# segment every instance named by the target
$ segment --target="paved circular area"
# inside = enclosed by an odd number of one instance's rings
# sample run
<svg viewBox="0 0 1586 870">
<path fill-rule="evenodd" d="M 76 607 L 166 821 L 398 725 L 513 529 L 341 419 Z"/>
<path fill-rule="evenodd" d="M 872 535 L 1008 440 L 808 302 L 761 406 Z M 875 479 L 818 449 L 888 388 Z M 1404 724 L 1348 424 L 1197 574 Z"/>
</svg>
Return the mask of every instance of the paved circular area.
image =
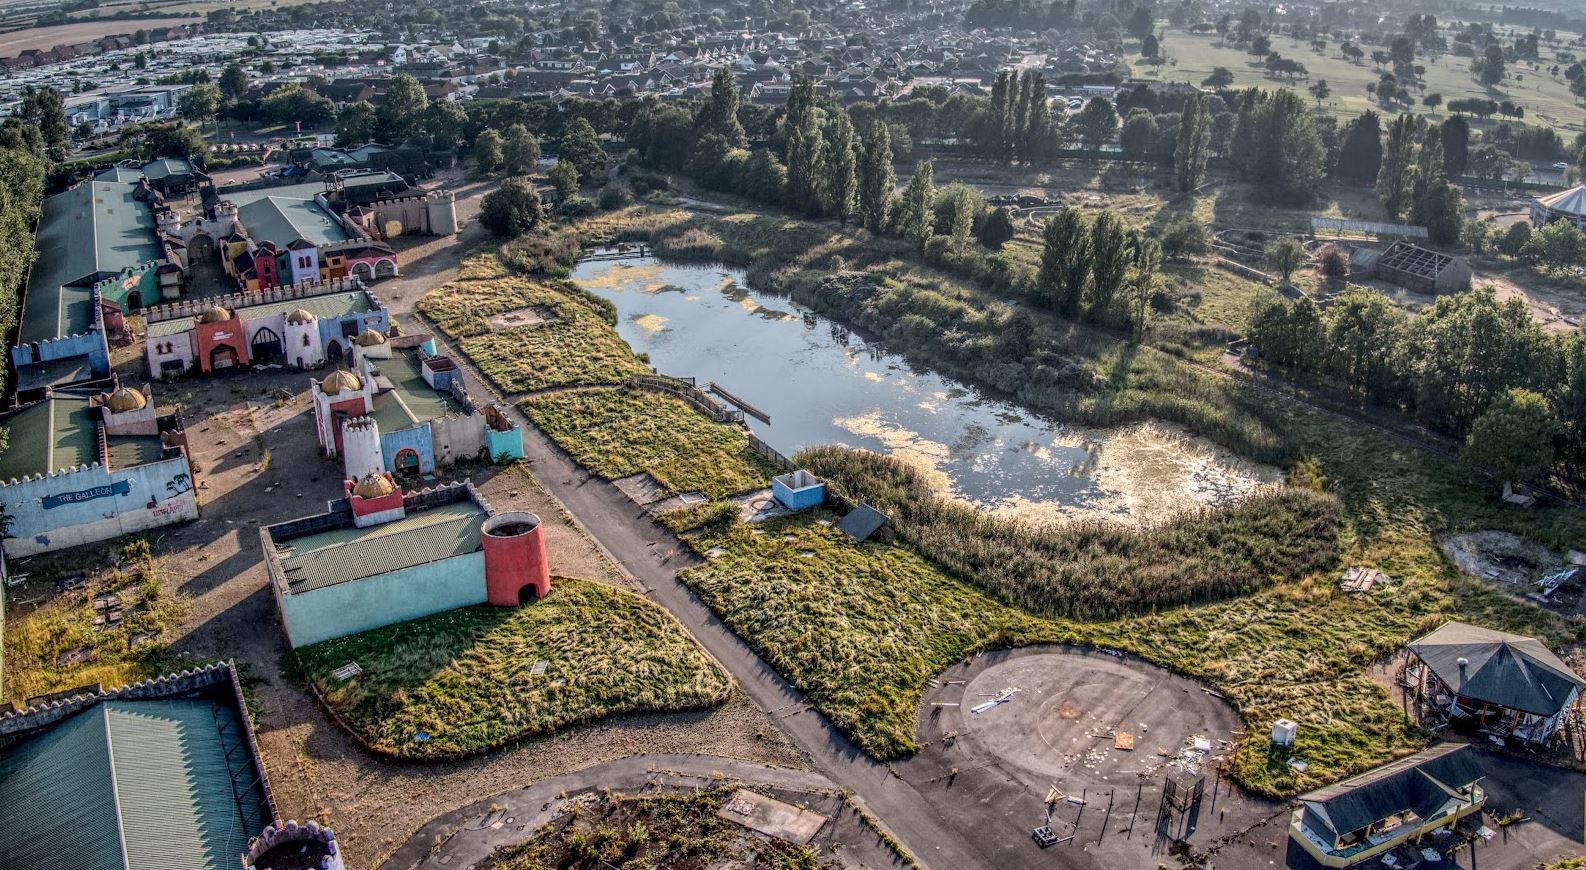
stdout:
<svg viewBox="0 0 1586 870">
<path fill-rule="evenodd" d="M 1207 761 L 1226 755 L 1243 724 L 1229 702 L 1204 690 L 1201 684 L 1134 658 L 1088 648 L 1045 646 L 985 654 L 951 669 L 939 678 L 940 687 L 927 695 L 920 717 L 920 741 L 935 741 L 956 730 L 957 748 L 982 763 L 998 765 L 1032 785 L 1055 785 L 1069 794 L 1089 786 L 1133 784 L 1139 774 L 1154 774 L 1201 739 Z M 975 714 L 972 708 L 1001 696 L 1009 689 L 1017 689 L 1006 701 Z M 959 707 L 934 707 L 934 703 L 956 703 Z"/>
</svg>

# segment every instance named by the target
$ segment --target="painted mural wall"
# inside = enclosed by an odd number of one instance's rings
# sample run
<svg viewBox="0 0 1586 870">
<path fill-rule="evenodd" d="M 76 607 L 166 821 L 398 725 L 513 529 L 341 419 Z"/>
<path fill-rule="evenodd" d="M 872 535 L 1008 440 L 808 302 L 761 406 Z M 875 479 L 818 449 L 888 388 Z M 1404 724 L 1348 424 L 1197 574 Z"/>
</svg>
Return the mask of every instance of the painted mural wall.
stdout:
<svg viewBox="0 0 1586 870">
<path fill-rule="evenodd" d="M 107 472 L 102 464 L 37 477 L 0 487 L 0 497 L 13 522 L 4 547 L 9 556 L 25 556 L 103 540 L 198 517 L 198 507 L 186 458 L 179 456 L 149 464 Z"/>
</svg>

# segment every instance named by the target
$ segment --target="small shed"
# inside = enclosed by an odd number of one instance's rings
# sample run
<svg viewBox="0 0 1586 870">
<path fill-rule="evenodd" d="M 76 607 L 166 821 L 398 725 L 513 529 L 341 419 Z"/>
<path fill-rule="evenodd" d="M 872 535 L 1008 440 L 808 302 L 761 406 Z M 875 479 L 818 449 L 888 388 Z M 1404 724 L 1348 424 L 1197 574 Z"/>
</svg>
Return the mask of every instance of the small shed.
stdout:
<svg viewBox="0 0 1586 870">
<path fill-rule="evenodd" d="M 826 494 L 826 484 L 807 471 L 800 469 L 772 478 L 772 493 L 776 501 L 792 511 L 799 511 L 819 506 L 824 503 Z"/>
<path fill-rule="evenodd" d="M 1586 681 L 1536 639 L 1452 621 L 1408 645 L 1405 672 L 1406 682 L 1419 688 L 1425 699 L 1446 713 L 1455 725 L 1466 724 L 1493 735 L 1536 745 L 1550 741 L 1575 711 Z"/>
<path fill-rule="evenodd" d="M 1463 259 L 1434 251 L 1406 242 L 1396 242 L 1371 263 L 1368 255 L 1357 255 L 1351 257 L 1351 270 L 1358 273 L 1371 274 L 1380 279 L 1420 292 L 1437 294 L 1462 292 L 1471 286 L 1473 271 Z"/>
<path fill-rule="evenodd" d="M 888 521 L 886 516 L 871 506 L 861 503 L 838 522 L 837 527 L 857 543 L 865 541 L 882 528 Z"/>
</svg>

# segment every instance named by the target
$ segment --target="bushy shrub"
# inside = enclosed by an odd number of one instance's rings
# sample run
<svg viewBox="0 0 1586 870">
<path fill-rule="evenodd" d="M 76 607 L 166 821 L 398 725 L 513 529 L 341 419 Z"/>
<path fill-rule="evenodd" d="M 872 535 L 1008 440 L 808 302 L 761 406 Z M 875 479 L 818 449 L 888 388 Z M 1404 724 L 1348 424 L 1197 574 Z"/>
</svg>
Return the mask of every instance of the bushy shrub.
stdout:
<svg viewBox="0 0 1586 870">
<path fill-rule="evenodd" d="M 604 211 L 613 211 L 627 204 L 629 200 L 628 190 L 622 185 L 617 183 L 611 183 L 602 187 L 597 194 L 596 201 L 600 209 Z"/>
<path fill-rule="evenodd" d="M 558 208 L 558 212 L 565 217 L 571 218 L 586 217 L 593 214 L 598 210 L 596 204 L 588 198 L 580 196 L 572 196 L 563 201 Z"/>
<path fill-rule="evenodd" d="M 1349 257 L 1339 246 L 1329 245 L 1320 252 L 1318 260 L 1319 268 L 1323 275 L 1332 278 L 1342 278 L 1348 273 Z"/>
</svg>

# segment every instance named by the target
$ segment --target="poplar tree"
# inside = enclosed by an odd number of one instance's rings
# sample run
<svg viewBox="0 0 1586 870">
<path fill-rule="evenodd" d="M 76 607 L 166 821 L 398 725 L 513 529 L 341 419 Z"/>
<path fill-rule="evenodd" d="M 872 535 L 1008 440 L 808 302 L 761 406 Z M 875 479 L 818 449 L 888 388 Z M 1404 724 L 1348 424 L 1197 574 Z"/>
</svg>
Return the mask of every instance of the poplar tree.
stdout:
<svg viewBox="0 0 1586 870">
<path fill-rule="evenodd" d="M 710 100 L 706 103 L 695 122 L 700 137 L 713 133 L 721 135 L 733 149 L 747 147 L 747 138 L 737 116 L 740 103 L 739 91 L 728 67 L 718 67 L 713 74 Z"/>
<path fill-rule="evenodd" d="M 895 177 L 889 128 L 882 121 L 874 121 L 865 137 L 859 191 L 859 212 L 864 227 L 874 233 L 880 233 L 885 229 L 894 193 Z"/>
<path fill-rule="evenodd" d="M 843 227 L 853 214 L 857 203 L 858 181 L 858 161 L 855 147 L 853 124 L 847 111 L 839 110 L 832 114 L 825 127 L 824 166 L 821 174 L 824 185 L 824 201 L 827 212 L 838 219 Z"/>
<path fill-rule="evenodd" d="M 793 207 L 808 214 L 818 214 L 821 204 L 820 177 L 822 140 L 816 108 L 814 104 L 814 80 L 801 75 L 795 82 L 788 100 L 784 126 L 789 198 Z"/>
<path fill-rule="evenodd" d="M 1091 228 L 1092 270 L 1091 294 L 1087 314 L 1091 320 L 1104 321 L 1111 312 L 1116 295 L 1123 286 L 1133 259 L 1129 244 L 1120 219 L 1116 213 L 1105 209 L 1095 220 Z"/>
<path fill-rule="evenodd" d="M 1399 116 L 1390 127 L 1377 181 L 1378 192 L 1386 211 L 1395 219 L 1400 218 L 1409 204 L 1413 179 L 1415 144 L 1413 118 L 1407 113 Z"/>
<path fill-rule="evenodd" d="M 1195 91 L 1186 98 L 1182 109 L 1178 137 L 1174 155 L 1175 179 L 1179 190 L 1186 193 L 1194 191 L 1203 180 L 1208 160 L 1211 134 L 1211 120 L 1205 97 Z"/>
<path fill-rule="evenodd" d="M 1131 333 L 1137 342 L 1143 336 L 1149 321 L 1150 305 L 1162 260 L 1162 247 L 1156 240 L 1145 237 L 1136 237 L 1134 244 L 1134 264 L 1128 280 L 1128 304 Z"/>
<path fill-rule="evenodd" d="M 1091 238 L 1082 213 L 1075 207 L 1063 207 L 1046 225 L 1043 236 L 1043 250 L 1037 284 L 1038 295 L 1065 317 L 1074 318 L 1080 309 L 1091 270 Z"/>
<path fill-rule="evenodd" d="M 918 163 L 906 186 L 901 204 L 902 214 L 899 229 L 900 234 L 911 243 L 918 253 L 922 253 L 933 233 L 933 218 L 932 201 L 934 192 L 932 178 L 933 169 L 931 160 L 927 159 Z"/>
</svg>

